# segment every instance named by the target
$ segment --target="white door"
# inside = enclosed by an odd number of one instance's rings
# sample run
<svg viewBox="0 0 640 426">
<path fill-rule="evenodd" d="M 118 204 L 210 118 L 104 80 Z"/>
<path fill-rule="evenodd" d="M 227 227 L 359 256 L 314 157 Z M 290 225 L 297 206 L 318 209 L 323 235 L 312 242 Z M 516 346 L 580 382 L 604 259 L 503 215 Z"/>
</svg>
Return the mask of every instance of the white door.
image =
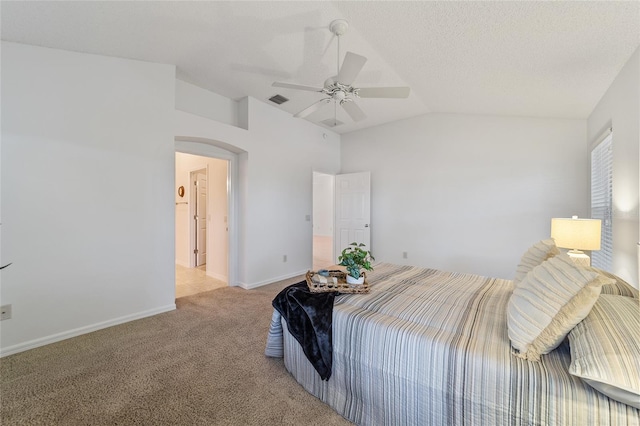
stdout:
<svg viewBox="0 0 640 426">
<path fill-rule="evenodd" d="M 195 246 L 194 252 L 195 258 L 195 267 L 206 264 L 206 256 L 207 220 L 207 179 L 206 168 L 192 173 L 192 183 L 195 196 L 194 214 Z"/>
<path fill-rule="evenodd" d="M 343 249 L 353 242 L 366 244 L 367 250 L 371 250 L 370 241 L 370 172 L 344 174 L 335 176 L 335 251 L 336 261 Z"/>
</svg>

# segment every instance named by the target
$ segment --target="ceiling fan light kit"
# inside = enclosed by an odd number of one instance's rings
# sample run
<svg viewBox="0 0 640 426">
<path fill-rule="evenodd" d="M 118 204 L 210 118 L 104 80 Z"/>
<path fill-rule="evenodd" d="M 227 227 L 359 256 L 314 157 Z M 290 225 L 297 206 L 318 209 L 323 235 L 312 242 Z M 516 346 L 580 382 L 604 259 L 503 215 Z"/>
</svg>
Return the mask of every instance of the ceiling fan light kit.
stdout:
<svg viewBox="0 0 640 426">
<path fill-rule="evenodd" d="M 331 22 L 329 29 L 338 38 L 337 47 L 338 68 L 336 76 L 326 78 L 322 88 L 282 82 L 274 82 L 271 86 L 306 91 L 321 93 L 327 96 L 294 115 L 294 117 L 303 118 L 311 114 L 332 101 L 337 105 L 341 106 L 353 121 L 360 121 L 366 118 L 366 115 L 356 103 L 354 98 L 408 98 L 410 91 L 410 87 L 387 87 L 357 88 L 352 85 L 367 61 L 366 57 L 350 52 L 346 53 L 342 66 L 339 66 L 340 54 L 340 37 L 348 31 L 348 22 L 343 19 L 338 19 Z M 337 112 L 334 111 L 333 126 L 337 125 Z"/>
</svg>

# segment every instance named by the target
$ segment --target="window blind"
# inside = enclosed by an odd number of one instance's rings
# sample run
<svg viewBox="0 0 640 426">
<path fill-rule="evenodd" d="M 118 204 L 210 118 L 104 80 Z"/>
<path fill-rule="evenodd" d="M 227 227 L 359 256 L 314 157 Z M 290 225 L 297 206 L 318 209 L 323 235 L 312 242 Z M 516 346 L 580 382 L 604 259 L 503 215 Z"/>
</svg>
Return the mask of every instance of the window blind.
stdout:
<svg viewBox="0 0 640 426">
<path fill-rule="evenodd" d="M 613 236 L 612 229 L 613 221 L 612 194 L 613 172 L 613 133 L 609 133 L 603 140 L 594 147 L 591 153 L 591 218 L 602 220 L 601 241 L 601 250 L 591 252 L 591 259 L 592 266 L 605 270 L 611 271 L 612 267 L 613 247 Z"/>
</svg>

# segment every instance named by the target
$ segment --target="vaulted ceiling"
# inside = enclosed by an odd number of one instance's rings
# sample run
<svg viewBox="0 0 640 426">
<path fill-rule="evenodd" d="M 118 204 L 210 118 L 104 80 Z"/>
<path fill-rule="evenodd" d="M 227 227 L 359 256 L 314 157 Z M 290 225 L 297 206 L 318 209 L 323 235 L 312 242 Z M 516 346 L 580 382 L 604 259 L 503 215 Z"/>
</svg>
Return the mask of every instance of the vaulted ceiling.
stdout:
<svg viewBox="0 0 640 426">
<path fill-rule="evenodd" d="M 355 100 L 368 117 L 356 124 L 338 107 L 337 118 L 345 123 L 333 129 L 341 133 L 432 112 L 488 114 L 585 119 L 628 59 L 640 44 L 640 3 L 603 1 L 497 2 L 414 1 L 410 2 L 297 2 L 147 1 L 65 2 L 1 1 L 2 40 L 82 52 L 177 65 L 176 77 L 235 100 L 248 95 L 266 102 L 277 93 L 291 100 L 277 107 L 293 114 L 322 98 L 322 94 L 272 87 L 274 80 L 321 87 L 326 78 L 337 74 L 337 40 L 329 30 L 331 20 L 347 19 L 350 28 L 340 40 L 341 56 L 350 51 L 369 58 L 353 85 L 359 87 L 388 86 L 411 86 L 411 93 L 408 99 L 359 99 Z M 306 119 L 316 122 L 335 116 L 333 105 L 327 105 Z"/>
</svg>

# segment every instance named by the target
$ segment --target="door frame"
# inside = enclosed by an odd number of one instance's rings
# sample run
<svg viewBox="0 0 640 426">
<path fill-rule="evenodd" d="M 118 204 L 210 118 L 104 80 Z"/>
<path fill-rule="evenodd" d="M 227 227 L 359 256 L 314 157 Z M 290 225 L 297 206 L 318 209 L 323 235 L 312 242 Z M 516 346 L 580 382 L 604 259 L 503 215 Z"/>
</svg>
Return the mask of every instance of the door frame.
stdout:
<svg viewBox="0 0 640 426">
<path fill-rule="evenodd" d="M 227 245 L 228 251 L 227 274 L 227 286 L 238 286 L 239 268 L 238 252 L 239 242 L 238 224 L 239 174 L 239 160 L 237 154 L 209 143 L 175 138 L 175 152 L 178 152 L 195 155 L 219 159 L 228 161 L 227 174 L 227 214 L 228 222 Z"/>
<path fill-rule="evenodd" d="M 207 203 L 208 201 L 209 169 L 208 165 L 203 168 L 194 169 L 189 171 L 190 180 L 189 184 L 190 188 L 189 205 L 189 251 L 190 257 L 189 266 L 192 268 L 197 267 L 197 255 L 194 256 L 195 252 L 194 251 L 197 247 L 197 236 L 198 230 L 194 220 L 194 216 L 197 215 L 197 198 L 198 196 L 197 191 L 194 191 L 193 179 L 197 176 L 198 173 L 204 171 L 207 182 Z M 209 239 L 207 234 L 206 243 L 205 241 L 206 252 L 209 252 Z M 207 228 L 207 233 L 209 232 L 208 227 L 208 221 L 206 216 L 205 219 L 205 225 Z M 207 263 L 205 258 L 205 260 L 205 266 Z"/>
</svg>

